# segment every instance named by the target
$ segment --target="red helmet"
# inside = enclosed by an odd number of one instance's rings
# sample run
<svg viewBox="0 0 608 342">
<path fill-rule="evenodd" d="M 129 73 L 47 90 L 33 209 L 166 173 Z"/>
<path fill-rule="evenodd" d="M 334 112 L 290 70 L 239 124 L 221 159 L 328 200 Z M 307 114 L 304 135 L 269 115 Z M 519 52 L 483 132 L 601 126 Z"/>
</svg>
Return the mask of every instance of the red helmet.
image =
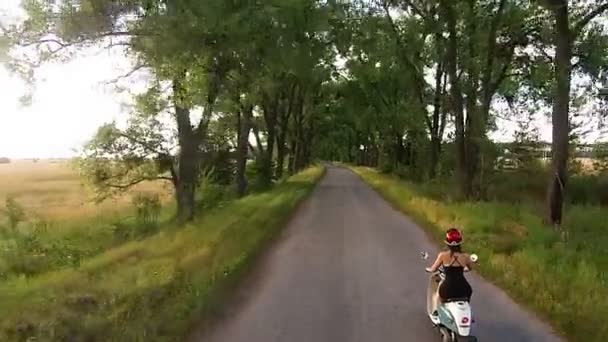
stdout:
<svg viewBox="0 0 608 342">
<path fill-rule="evenodd" d="M 455 228 L 451 228 L 447 230 L 446 235 L 445 243 L 450 246 L 457 246 L 461 244 L 462 242 L 462 235 L 460 231 Z"/>
</svg>

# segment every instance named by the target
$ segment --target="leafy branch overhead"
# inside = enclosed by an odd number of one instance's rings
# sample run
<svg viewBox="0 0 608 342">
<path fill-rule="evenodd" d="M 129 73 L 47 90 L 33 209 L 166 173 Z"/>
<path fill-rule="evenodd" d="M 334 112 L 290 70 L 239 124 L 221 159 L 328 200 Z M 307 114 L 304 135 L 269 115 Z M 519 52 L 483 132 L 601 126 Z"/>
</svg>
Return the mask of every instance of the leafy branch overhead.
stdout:
<svg viewBox="0 0 608 342">
<path fill-rule="evenodd" d="M 128 56 L 132 68 L 110 82 L 128 83 L 139 71 L 146 75 L 146 91 L 134 97 L 127 123 L 103 125 L 83 151 L 82 168 L 102 194 L 111 194 L 148 180 L 169 180 L 174 189 L 179 219 L 188 220 L 194 216 L 196 192 L 203 171 L 222 163 L 222 179 L 230 178 L 239 197 L 253 188 L 268 186 L 288 172 L 296 172 L 316 158 L 347 160 L 395 171 L 418 180 L 446 176 L 455 179 L 463 198 L 485 198 L 497 148 L 490 138 L 501 122 L 552 111 L 554 170 L 558 180 L 547 191 L 554 223 L 560 220 L 555 214 L 562 196 L 554 185 L 566 186 L 568 178 L 564 168 L 572 127 L 571 118 L 580 116 L 579 109 L 604 103 L 594 98 L 601 83 L 607 81 L 608 34 L 602 18 L 608 8 L 606 1 L 520 0 L 386 0 L 360 1 L 270 0 L 265 2 L 174 0 L 80 0 L 56 2 L 29 0 L 24 3 L 27 20 L 3 28 L 4 58 L 13 70 L 35 84 L 37 67 L 42 63 L 69 60 L 90 49 L 114 49 Z"/>
</svg>

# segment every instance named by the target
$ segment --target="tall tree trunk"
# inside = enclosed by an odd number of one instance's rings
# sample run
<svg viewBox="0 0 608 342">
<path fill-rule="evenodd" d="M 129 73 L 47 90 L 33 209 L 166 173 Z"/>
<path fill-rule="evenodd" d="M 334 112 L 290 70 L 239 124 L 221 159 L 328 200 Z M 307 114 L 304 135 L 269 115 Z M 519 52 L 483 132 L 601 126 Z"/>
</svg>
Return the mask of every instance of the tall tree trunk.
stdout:
<svg viewBox="0 0 608 342">
<path fill-rule="evenodd" d="M 259 128 L 256 123 L 252 122 L 250 122 L 250 127 L 253 132 L 254 138 L 256 142 L 256 148 L 251 150 L 253 151 L 260 155 L 264 155 L 265 151 L 260 135 Z"/>
<path fill-rule="evenodd" d="M 312 116 L 308 118 L 308 124 L 306 128 L 305 139 L 303 154 L 303 167 L 306 167 L 310 165 L 312 156 L 313 141 L 315 133 L 314 119 Z"/>
<path fill-rule="evenodd" d="M 279 179 L 283 177 L 285 159 L 287 156 L 287 139 L 289 123 L 292 113 L 294 105 L 296 89 L 298 85 L 294 83 L 289 86 L 289 91 L 286 99 L 285 100 L 286 103 L 282 106 L 278 116 L 277 117 L 277 130 L 276 134 L 277 140 L 277 157 L 276 178 Z"/>
<path fill-rule="evenodd" d="M 479 93 L 478 84 L 480 72 L 477 61 L 479 55 L 477 47 L 478 43 L 477 30 L 476 5 L 476 1 L 468 0 L 468 20 L 466 34 L 468 41 L 468 53 L 467 60 L 470 62 L 466 65 L 468 76 L 468 81 L 466 85 L 466 97 L 465 104 L 466 110 L 465 133 L 465 148 L 467 169 L 466 172 L 465 196 L 468 198 L 479 195 L 480 185 L 476 179 L 479 172 L 481 147 L 485 133 L 485 125 L 481 116 L 478 105 Z"/>
<path fill-rule="evenodd" d="M 276 178 L 279 179 L 283 177 L 284 165 L 286 154 L 285 136 L 280 134 L 277 134 L 277 157 L 276 174 Z"/>
<path fill-rule="evenodd" d="M 239 129 L 237 146 L 236 177 L 236 190 L 237 196 L 241 197 L 245 195 L 247 190 L 246 167 L 249 143 L 249 135 L 251 127 L 252 112 L 253 108 L 251 106 L 243 107 L 242 105 L 238 118 Z"/>
<path fill-rule="evenodd" d="M 301 98 L 300 103 L 296 113 L 296 118 L 295 122 L 296 124 L 295 131 L 297 132 L 296 137 L 296 146 L 294 166 L 294 172 L 298 172 L 303 169 L 306 163 L 306 143 L 307 145 L 305 129 L 304 106 L 304 98 L 302 95 Z"/>
<path fill-rule="evenodd" d="M 277 130 L 276 134 L 277 156 L 277 163 L 276 167 L 275 176 L 278 179 L 282 179 L 285 167 L 285 159 L 287 156 L 287 132 L 291 108 L 291 97 L 286 100 L 287 102 L 287 106 L 282 106 L 280 114 L 277 118 Z"/>
<path fill-rule="evenodd" d="M 394 160 L 393 158 L 394 163 L 394 167 L 397 168 L 400 164 L 402 165 L 407 164 L 406 160 L 406 156 L 403 136 L 399 132 L 395 132 L 394 135 L 395 138 L 394 143 Z"/>
<path fill-rule="evenodd" d="M 268 132 L 268 141 L 266 151 L 267 156 L 266 157 L 266 161 L 268 164 L 269 169 L 272 169 L 272 165 L 275 147 L 276 142 L 276 138 L 274 130 L 272 131 L 274 132 Z"/>
<path fill-rule="evenodd" d="M 431 122 L 431 127 L 430 136 L 431 134 L 430 153 L 429 178 L 433 179 L 436 177 L 438 164 L 441 151 L 441 145 L 442 133 L 441 128 L 443 124 L 441 115 L 442 111 L 442 106 L 443 88 L 442 84 L 443 74 L 443 65 L 439 62 L 435 76 L 435 84 L 434 105 L 433 114 Z"/>
<path fill-rule="evenodd" d="M 446 68 L 450 82 L 451 108 L 454 113 L 455 119 L 455 139 L 457 166 L 456 171 L 461 191 L 464 196 L 468 196 L 471 192 L 470 185 L 468 181 L 468 175 L 465 142 L 464 102 L 459 79 L 457 72 L 458 64 L 458 39 L 456 27 L 456 18 L 451 0 L 441 0 L 440 4 L 447 23 L 449 35 L 446 53 Z"/>
<path fill-rule="evenodd" d="M 436 178 L 437 176 L 439 160 L 441 152 L 441 141 L 438 136 L 432 136 L 430 144 L 430 161 L 429 178 L 432 179 Z"/>
<path fill-rule="evenodd" d="M 294 117 L 292 130 L 293 134 L 291 141 L 290 160 L 290 166 L 289 168 L 290 174 L 294 174 L 302 168 L 303 158 L 303 150 L 305 142 L 304 139 L 304 117 L 303 119 L 305 94 L 303 88 L 299 86 L 296 98 L 296 104 L 293 112 Z"/>
<path fill-rule="evenodd" d="M 195 192 L 197 184 L 198 168 L 198 140 L 192 128 L 189 109 L 183 105 L 183 89 L 181 85 L 181 80 L 175 79 L 173 85 L 175 114 L 177 124 L 179 148 L 177 178 L 175 182 L 175 193 L 177 204 L 177 219 L 182 222 L 189 221 L 194 217 L 195 209 Z"/>
<path fill-rule="evenodd" d="M 552 10 L 555 20 L 555 43 L 556 47 L 555 62 L 555 72 L 556 84 L 552 114 L 552 164 L 547 193 L 547 221 L 552 224 L 561 224 L 564 195 L 564 191 L 568 176 L 567 169 L 569 137 L 569 110 L 571 71 L 572 39 L 569 20 L 568 2 L 564 0 Z"/>
<path fill-rule="evenodd" d="M 266 156 L 264 160 L 265 164 L 264 167 L 268 169 L 272 178 L 272 162 L 274 154 L 274 147 L 276 143 L 277 119 L 278 105 L 281 98 L 277 95 L 272 101 L 268 100 L 264 101 L 263 110 L 264 118 L 266 126 L 267 132 L 267 139 Z"/>
<path fill-rule="evenodd" d="M 476 103 L 477 98 L 469 94 L 466 101 L 466 108 L 467 108 L 465 124 L 465 142 L 466 164 L 464 196 L 469 199 L 478 195 L 480 187 L 476 180 L 476 176 L 478 175 L 480 162 L 481 144 L 485 133 L 481 128 L 481 123 L 479 117 L 479 109 Z"/>
<path fill-rule="evenodd" d="M 297 141 L 295 137 L 290 138 L 290 148 L 288 152 L 289 153 L 288 160 L 288 173 L 291 175 L 295 173 L 296 156 L 297 146 Z"/>
</svg>

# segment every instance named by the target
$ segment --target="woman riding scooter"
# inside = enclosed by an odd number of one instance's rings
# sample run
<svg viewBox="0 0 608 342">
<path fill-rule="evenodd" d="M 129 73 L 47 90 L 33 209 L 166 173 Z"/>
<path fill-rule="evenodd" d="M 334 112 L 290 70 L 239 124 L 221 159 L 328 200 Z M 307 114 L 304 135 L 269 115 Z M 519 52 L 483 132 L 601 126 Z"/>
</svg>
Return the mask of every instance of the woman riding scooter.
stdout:
<svg viewBox="0 0 608 342">
<path fill-rule="evenodd" d="M 442 303 L 451 298 L 463 298 L 470 299 L 472 294 L 472 288 L 464 276 L 464 272 L 471 271 L 473 262 L 468 254 L 463 253 L 461 249 L 462 239 L 462 235 L 458 229 L 454 228 L 447 229 L 445 242 L 448 247 L 448 251 L 440 252 L 436 260 L 432 266 L 425 270 L 432 273 L 436 272 L 439 267 L 443 266 L 445 278 L 441 283 L 438 290 L 438 294 Z"/>
</svg>

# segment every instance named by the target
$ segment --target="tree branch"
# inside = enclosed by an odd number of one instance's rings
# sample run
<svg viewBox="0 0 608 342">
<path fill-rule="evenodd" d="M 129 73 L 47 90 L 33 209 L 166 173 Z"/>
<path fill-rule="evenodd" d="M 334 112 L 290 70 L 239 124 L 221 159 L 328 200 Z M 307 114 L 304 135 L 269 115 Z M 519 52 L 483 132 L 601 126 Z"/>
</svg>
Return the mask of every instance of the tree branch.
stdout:
<svg viewBox="0 0 608 342">
<path fill-rule="evenodd" d="M 258 148 L 260 153 L 264 153 L 264 148 L 262 144 L 261 139 L 259 135 L 259 129 L 258 124 L 257 122 L 253 122 L 251 126 L 256 142 L 257 148 Z"/>
<path fill-rule="evenodd" d="M 39 45 L 50 43 L 60 46 L 49 51 L 51 56 L 52 56 L 68 48 L 78 46 L 76 45 L 91 43 L 95 41 L 110 37 L 130 37 L 146 35 L 150 35 L 149 33 L 121 31 L 109 32 L 101 33 L 97 35 L 89 37 L 85 37 L 72 41 L 67 41 L 67 42 L 57 38 L 47 38 L 30 41 L 23 41 L 17 44 L 17 46 L 24 47 L 28 47 L 34 45 L 41 46 Z M 105 46 L 105 48 L 109 48 L 117 46 L 130 46 L 130 42 L 112 42 Z"/>
<path fill-rule="evenodd" d="M 428 14 L 426 13 L 417 6 L 410 0 L 406 0 L 404 1 L 407 6 L 409 6 L 413 13 L 418 15 L 424 19 L 427 20 L 427 18 Z"/>
<path fill-rule="evenodd" d="M 168 151 L 158 150 L 157 148 L 150 145 L 144 141 L 142 141 L 125 133 L 121 131 L 117 130 L 117 132 L 118 136 L 122 137 L 134 143 L 138 144 L 148 151 L 159 154 L 168 154 Z"/>
<path fill-rule="evenodd" d="M 208 92 L 205 106 L 203 109 L 203 114 L 195 130 L 195 134 L 201 141 L 205 139 L 208 128 L 214 109 L 216 100 L 218 96 L 220 84 L 219 76 L 217 71 L 208 71 L 211 79 Z"/>
<path fill-rule="evenodd" d="M 608 2 L 599 6 L 582 17 L 575 25 L 573 29 L 572 34 L 574 38 L 577 37 L 587 24 L 596 17 L 604 12 L 608 10 Z"/>
<path fill-rule="evenodd" d="M 494 14 L 490 27 L 490 31 L 488 35 L 486 63 L 482 81 L 482 87 L 487 90 L 490 83 L 492 78 L 493 68 L 496 52 L 495 50 L 496 46 L 496 38 L 498 29 L 503 13 L 504 8 L 507 0 L 501 0 L 496 11 Z M 506 63 L 510 63 L 510 59 L 509 61 Z M 484 96 L 488 96 L 485 93 Z"/>
<path fill-rule="evenodd" d="M 257 154 L 261 154 L 261 151 L 260 151 L 249 142 L 248 143 L 249 150 L 253 153 Z"/>
<path fill-rule="evenodd" d="M 62 47 L 67 47 L 71 45 L 70 43 L 65 43 L 58 39 L 48 38 L 47 39 L 43 39 L 35 41 L 32 41 L 24 43 L 19 44 L 20 47 L 28 47 L 33 45 L 37 45 L 38 46 L 44 44 L 51 43 L 56 44 Z"/>
<path fill-rule="evenodd" d="M 389 5 L 384 1 L 382 1 L 382 5 L 396 40 L 397 41 L 398 49 L 402 56 L 402 58 L 410 67 L 412 71 L 414 78 L 414 88 L 416 97 L 422 106 L 424 104 L 423 89 L 425 83 L 422 73 L 416 65 L 415 62 L 410 59 L 405 49 L 405 45 L 400 34 L 396 24 L 391 15 L 390 16 Z"/>
<path fill-rule="evenodd" d="M 33 45 L 39 45 L 45 43 L 54 43 L 63 47 L 68 47 L 92 41 L 109 37 L 129 37 L 145 35 L 142 33 L 131 32 L 125 31 L 118 31 L 116 32 L 108 32 L 102 33 L 89 37 L 85 37 L 72 41 L 67 41 L 67 42 L 57 38 L 48 38 L 40 39 L 32 41 L 27 41 L 17 44 L 22 47 L 27 47 Z"/>
<path fill-rule="evenodd" d="M 537 45 L 536 50 L 538 51 L 546 58 L 549 63 L 553 63 L 553 57 L 548 54 L 542 47 L 538 47 Z"/>
<path fill-rule="evenodd" d="M 120 190 L 125 190 L 131 187 L 146 181 L 152 181 L 163 180 L 172 181 L 174 180 L 170 177 L 162 176 L 159 176 L 155 177 L 142 177 L 125 184 L 114 184 L 110 183 L 104 184 L 108 187 Z"/>
<path fill-rule="evenodd" d="M 130 71 L 122 75 L 120 75 L 113 79 L 109 80 L 104 83 L 108 84 L 113 84 L 125 78 L 127 78 L 131 76 L 138 71 L 144 68 L 149 67 L 149 65 L 145 64 L 139 64 L 135 66 Z"/>
<path fill-rule="evenodd" d="M 495 80 L 490 80 L 488 85 L 484 94 L 482 106 L 484 114 L 488 114 L 491 105 L 492 99 L 494 95 L 498 89 L 501 83 L 505 80 L 507 76 L 507 72 L 511 66 L 515 48 L 514 44 L 512 44 L 507 58 L 502 66 L 498 75 Z"/>
</svg>

